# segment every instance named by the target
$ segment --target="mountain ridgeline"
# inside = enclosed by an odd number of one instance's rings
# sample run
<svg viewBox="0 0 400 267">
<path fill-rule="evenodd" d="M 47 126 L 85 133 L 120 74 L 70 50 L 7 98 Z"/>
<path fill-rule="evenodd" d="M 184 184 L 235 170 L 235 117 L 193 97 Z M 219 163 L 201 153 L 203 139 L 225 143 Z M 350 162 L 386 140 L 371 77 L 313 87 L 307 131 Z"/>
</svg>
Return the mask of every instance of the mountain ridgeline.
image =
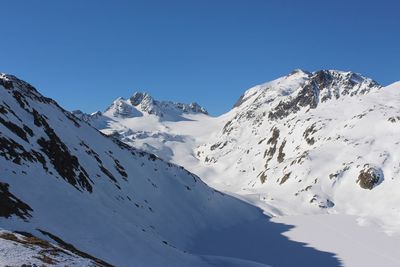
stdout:
<svg viewBox="0 0 400 267">
<path fill-rule="evenodd" d="M 155 99 L 147 93 L 141 92 L 135 92 L 128 100 L 121 97 L 118 98 L 105 110 L 104 115 L 119 118 L 132 118 L 152 115 L 157 117 L 162 120 L 179 119 L 182 114 L 203 114 L 208 115 L 207 110 L 195 102 L 188 104 L 178 102 L 166 101 L 159 101 Z M 86 121 L 97 120 L 103 113 L 99 112 L 99 111 L 92 114 L 86 114 L 79 110 L 71 112 L 77 117 Z"/>
<path fill-rule="evenodd" d="M 0 74 L 0 252 L 7 256 L 5 265 L 37 264 L 92 266 L 264 266 L 271 263 L 293 267 L 293 261 L 284 262 L 269 243 L 277 226 L 271 226 L 262 212 L 273 216 L 315 214 L 349 214 L 380 226 L 388 233 L 399 233 L 400 209 L 400 153 L 400 82 L 385 87 L 371 79 L 356 73 L 331 70 L 314 71 L 295 70 L 287 75 L 245 91 L 230 111 L 218 117 L 211 117 L 201 105 L 156 100 L 147 93 L 135 93 L 129 99 L 118 98 L 103 112 L 88 114 L 81 111 L 68 112 L 51 99 L 43 96 L 31 85 L 11 75 Z M 232 246 L 242 249 L 241 244 L 228 244 L 230 237 L 240 237 L 241 232 L 256 236 L 250 252 L 206 255 L 193 249 L 201 238 L 221 228 L 225 246 L 216 251 L 229 252 Z M 289 228 L 280 228 L 281 232 L 273 240 L 287 248 L 290 255 L 315 255 L 311 248 L 297 247 L 279 239 Z M 330 255 L 324 255 L 330 264 L 309 262 L 309 266 L 338 266 Z M 244 202 L 228 195 L 239 196 Z"/>
</svg>

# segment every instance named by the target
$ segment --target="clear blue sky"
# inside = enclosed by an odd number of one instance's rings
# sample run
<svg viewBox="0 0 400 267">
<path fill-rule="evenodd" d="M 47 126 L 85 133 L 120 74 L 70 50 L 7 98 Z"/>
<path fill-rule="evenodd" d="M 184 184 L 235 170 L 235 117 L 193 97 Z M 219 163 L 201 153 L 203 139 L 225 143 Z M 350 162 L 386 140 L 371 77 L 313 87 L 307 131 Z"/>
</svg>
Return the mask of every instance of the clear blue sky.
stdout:
<svg viewBox="0 0 400 267">
<path fill-rule="evenodd" d="M 45 95 L 55 99 L 63 106 L 70 110 L 79 108 L 87 112 L 102 110 L 118 96 L 129 97 L 134 91 L 145 90 L 158 99 L 188 102 L 197 101 L 213 114 L 220 114 L 229 110 L 239 96 L 249 87 L 286 74 L 297 67 L 308 70 L 329 69 L 352 70 L 366 75 L 383 84 L 388 84 L 400 79 L 400 1 L 396 0 L 337 0 L 333 1 L 323 0 L 270 0 L 189 0 L 129 1 L 75 0 L 6 1 L 0 0 L 1 7 L 0 24 L 0 49 L 1 53 L 0 72 L 14 74 L 31 83 Z"/>
</svg>

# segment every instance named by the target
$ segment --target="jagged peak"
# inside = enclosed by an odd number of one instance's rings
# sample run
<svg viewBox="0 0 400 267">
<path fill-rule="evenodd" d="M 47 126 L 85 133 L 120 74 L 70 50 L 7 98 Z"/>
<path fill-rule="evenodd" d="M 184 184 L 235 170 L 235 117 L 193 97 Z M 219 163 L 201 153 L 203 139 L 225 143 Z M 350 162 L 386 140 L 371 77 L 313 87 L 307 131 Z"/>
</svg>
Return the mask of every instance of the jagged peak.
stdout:
<svg viewBox="0 0 400 267">
<path fill-rule="evenodd" d="M 155 100 L 146 92 L 135 92 L 129 99 L 130 103 L 134 106 L 138 106 L 140 104 L 144 101 L 151 102 Z"/>
<path fill-rule="evenodd" d="M 162 117 L 171 115 L 174 116 L 179 115 L 183 113 L 200 113 L 208 115 L 207 110 L 199 105 L 198 103 L 194 102 L 187 104 L 178 102 L 168 101 L 161 101 L 155 100 L 149 93 L 140 91 L 134 93 L 130 98 L 126 99 L 122 97 L 117 98 L 105 111 L 113 116 L 122 117 L 130 117 L 141 116 L 144 114 L 157 115 L 155 116 Z"/>
<path fill-rule="evenodd" d="M 129 102 L 134 106 L 139 108 L 151 114 L 161 115 L 169 110 L 174 109 L 180 110 L 181 112 L 188 113 L 190 112 L 208 114 L 207 110 L 196 102 L 192 102 L 188 104 L 179 102 L 171 101 L 163 101 L 155 100 L 149 93 L 145 92 L 136 92 L 129 98 Z"/>
</svg>

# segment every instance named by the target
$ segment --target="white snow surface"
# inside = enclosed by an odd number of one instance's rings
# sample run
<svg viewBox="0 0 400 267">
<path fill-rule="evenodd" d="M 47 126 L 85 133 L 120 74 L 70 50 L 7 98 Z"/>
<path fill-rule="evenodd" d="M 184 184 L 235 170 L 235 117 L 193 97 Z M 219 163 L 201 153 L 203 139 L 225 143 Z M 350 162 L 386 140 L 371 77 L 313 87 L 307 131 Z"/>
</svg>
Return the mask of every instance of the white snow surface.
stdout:
<svg viewBox="0 0 400 267">
<path fill-rule="evenodd" d="M 400 257 L 398 250 L 400 243 L 400 236 L 390 236 L 380 231 L 373 225 L 367 225 L 359 218 L 348 215 L 317 214 L 319 215 L 302 215 L 275 217 L 272 221 L 275 222 L 289 224 L 295 227 L 283 234 L 293 240 L 304 242 L 323 251 L 328 251 L 336 254 L 344 266 L 358 266 L 371 267 L 378 266 L 393 267 L 400 266 Z"/>
</svg>

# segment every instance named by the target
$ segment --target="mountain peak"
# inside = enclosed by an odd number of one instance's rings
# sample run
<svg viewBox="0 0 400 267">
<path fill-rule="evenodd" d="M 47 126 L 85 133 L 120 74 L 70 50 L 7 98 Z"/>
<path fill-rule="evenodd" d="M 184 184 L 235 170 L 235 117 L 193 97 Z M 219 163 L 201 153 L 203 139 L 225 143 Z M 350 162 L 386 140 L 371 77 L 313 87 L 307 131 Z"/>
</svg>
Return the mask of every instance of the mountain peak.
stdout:
<svg viewBox="0 0 400 267">
<path fill-rule="evenodd" d="M 312 73 L 306 70 L 305 70 L 298 68 L 299 69 L 294 69 L 292 72 L 287 75 L 288 76 L 298 74 L 312 75 Z"/>
<path fill-rule="evenodd" d="M 187 104 L 179 102 L 167 101 L 159 101 L 154 99 L 151 95 L 146 92 L 135 92 L 129 99 L 130 104 L 134 106 L 140 110 L 146 112 L 144 113 L 152 114 L 164 117 L 165 113 L 170 113 L 171 111 L 175 113 L 199 113 L 208 114 L 207 110 L 199 105 L 198 103 L 194 102 Z"/>
<path fill-rule="evenodd" d="M 117 98 L 105 111 L 104 115 L 113 117 L 126 118 L 141 117 L 145 115 L 153 115 L 162 120 L 180 120 L 184 114 L 203 114 L 208 115 L 207 110 L 195 102 L 189 104 L 169 101 L 161 101 L 155 100 L 148 92 L 135 92 L 130 98 L 126 99 L 122 97 Z M 81 116 L 80 112 L 75 112 L 80 118 Z M 98 113 L 96 117 L 100 117 Z"/>
<path fill-rule="evenodd" d="M 111 116 L 116 117 L 126 118 L 140 116 L 141 114 L 131 105 L 129 101 L 122 97 L 119 97 L 115 100 L 114 100 L 112 104 L 106 109 L 105 113 L 109 113 Z"/>
<path fill-rule="evenodd" d="M 350 96 L 367 93 L 372 90 L 381 88 L 382 86 L 373 80 L 355 72 L 334 70 L 319 70 L 314 72 L 310 72 L 300 69 L 296 69 L 287 75 L 266 83 L 252 87 L 243 94 L 234 106 L 235 107 L 244 106 L 242 104 L 259 106 L 264 103 L 270 103 L 278 99 L 284 102 L 291 100 L 288 98 L 294 98 L 298 100 L 299 95 L 303 100 L 307 100 L 307 105 L 312 104 L 310 107 L 316 106 L 320 102 L 324 102 L 332 98 L 336 99 L 342 96 L 348 95 Z M 305 99 L 305 96 L 310 97 L 314 99 Z"/>
<path fill-rule="evenodd" d="M 154 99 L 146 92 L 135 92 L 130 98 L 130 103 L 134 106 L 136 106 L 142 103 L 143 101 L 150 102 L 154 101 Z"/>
</svg>

